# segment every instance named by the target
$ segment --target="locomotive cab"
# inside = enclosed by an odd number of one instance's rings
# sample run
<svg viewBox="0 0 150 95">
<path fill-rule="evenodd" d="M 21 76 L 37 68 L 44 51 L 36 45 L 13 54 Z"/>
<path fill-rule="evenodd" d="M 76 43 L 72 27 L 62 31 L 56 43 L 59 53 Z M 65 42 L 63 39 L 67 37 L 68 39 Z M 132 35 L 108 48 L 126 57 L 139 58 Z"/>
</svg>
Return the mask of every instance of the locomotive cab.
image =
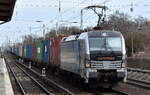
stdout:
<svg viewBox="0 0 150 95">
<path fill-rule="evenodd" d="M 126 57 L 125 42 L 123 37 L 121 33 L 119 32 L 112 31 L 106 30 L 102 30 L 104 31 L 95 31 L 89 32 L 84 34 L 84 33 L 78 38 L 81 39 L 82 39 L 82 36 L 85 40 L 86 48 L 85 68 L 86 76 L 83 77 L 86 79 L 86 82 L 89 82 L 89 79 L 97 79 L 98 81 L 105 82 L 112 82 L 120 80 L 126 81 L 127 72 L 126 67 Z M 82 35 L 87 35 L 83 37 Z"/>
</svg>

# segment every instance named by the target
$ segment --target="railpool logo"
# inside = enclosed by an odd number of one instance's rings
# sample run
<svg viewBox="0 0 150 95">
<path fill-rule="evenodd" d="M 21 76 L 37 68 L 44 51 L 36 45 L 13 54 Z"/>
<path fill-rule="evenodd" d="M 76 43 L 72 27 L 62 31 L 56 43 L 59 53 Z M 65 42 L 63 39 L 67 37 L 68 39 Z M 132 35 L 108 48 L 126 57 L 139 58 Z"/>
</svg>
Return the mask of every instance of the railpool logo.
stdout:
<svg viewBox="0 0 150 95">
<path fill-rule="evenodd" d="M 115 60 L 115 58 L 113 57 L 98 57 L 97 60 Z"/>
</svg>

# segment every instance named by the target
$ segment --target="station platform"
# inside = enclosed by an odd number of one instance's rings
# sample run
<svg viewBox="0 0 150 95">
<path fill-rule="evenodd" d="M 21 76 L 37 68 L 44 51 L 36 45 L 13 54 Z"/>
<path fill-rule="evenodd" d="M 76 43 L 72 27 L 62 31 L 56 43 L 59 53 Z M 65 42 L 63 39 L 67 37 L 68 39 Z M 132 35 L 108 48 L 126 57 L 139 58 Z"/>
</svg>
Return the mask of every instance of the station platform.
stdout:
<svg viewBox="0 0 150 95">
<path fill-rule="evenodd" d="M 6 66 L 4 58 L 0 58 L 0 95 L 14 95 L 14 93 L 12 88 L 12 84 L 11 84 L 10 80 Z"/>
</svg>

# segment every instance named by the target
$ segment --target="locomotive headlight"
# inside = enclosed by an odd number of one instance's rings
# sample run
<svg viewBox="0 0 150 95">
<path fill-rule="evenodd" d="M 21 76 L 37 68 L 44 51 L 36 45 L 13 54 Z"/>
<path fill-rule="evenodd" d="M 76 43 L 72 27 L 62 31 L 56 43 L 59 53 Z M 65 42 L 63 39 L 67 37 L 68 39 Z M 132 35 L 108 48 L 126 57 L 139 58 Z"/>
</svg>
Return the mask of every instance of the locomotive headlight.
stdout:
<svg viewBox="0 0 150 95">
<path fill-rule="evenodd" d="M 107 33 L 102 33 L 102 36 L 107 36 Z"/>
<path fill-rule="evenodd" d="M 85 65 L 86 68 L 89 68 L 90 66 L 89 62 L 88 64 L 87 62 Z"/>
<path fill-rule="evenodd" d="M 125 68 L 126 67 L 126 63 L 122 63 L 122 68 Z"/>
<path fill-rule="evenodd" d="M 122 68 L 125 68 L 126 66 L 126 62 L 127 64 L 126 60 L 123 60 L 122 63 Z"/>
</svg>

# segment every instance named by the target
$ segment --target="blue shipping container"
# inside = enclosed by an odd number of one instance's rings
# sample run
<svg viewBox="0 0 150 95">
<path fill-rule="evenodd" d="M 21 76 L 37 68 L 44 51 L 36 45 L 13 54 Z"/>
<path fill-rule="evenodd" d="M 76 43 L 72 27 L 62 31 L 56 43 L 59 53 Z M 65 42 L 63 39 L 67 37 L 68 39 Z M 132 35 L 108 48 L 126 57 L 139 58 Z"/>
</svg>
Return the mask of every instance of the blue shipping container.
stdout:
<svg viewBox="0 0 150 95">
<path fill-rule="evenodd" d="M 43 50 L 44 52 L 43 61 L 48 62 L 49 62 L 50 54 L 50 40 L 48 39 L 49 40 L 44 40 L 43 43 L 44 46 Z"/>
<path fill-rule="evenodd" d="M 32 59 L 32 44 L 27 44 L 26 47 L 26 58 Z"/>
</svg>

